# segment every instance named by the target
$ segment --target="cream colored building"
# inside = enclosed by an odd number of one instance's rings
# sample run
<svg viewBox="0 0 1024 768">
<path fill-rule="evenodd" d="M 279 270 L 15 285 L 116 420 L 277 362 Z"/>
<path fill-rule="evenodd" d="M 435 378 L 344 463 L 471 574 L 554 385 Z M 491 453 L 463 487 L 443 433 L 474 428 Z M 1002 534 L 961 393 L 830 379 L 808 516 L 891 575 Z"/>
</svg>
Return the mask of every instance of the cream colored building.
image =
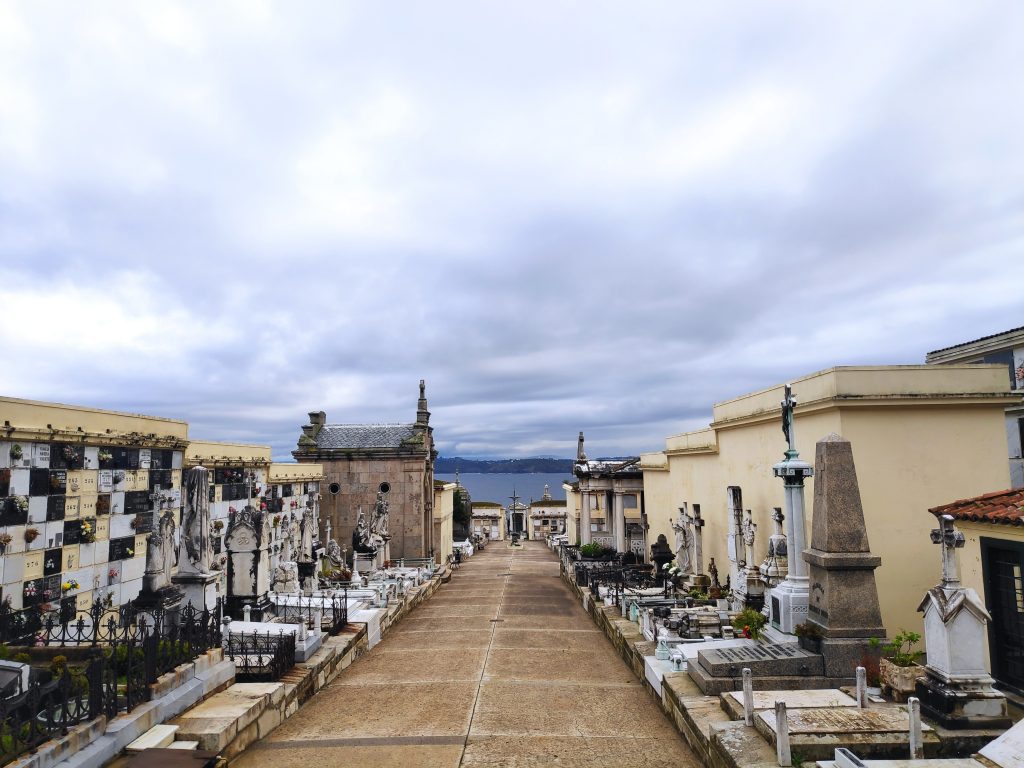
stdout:
<svg viewBox="0 0 1024 768">
<path fill-rule="evenodd" d="M 471 502 L 471 529 L 473 534 L 480 535 L 490 540 L 503 540 L 506 536 L 506 516 L 504 507 L 498 502 Z"/>
<path fill-rule="evenodd" d="M 434 524 L 435 561 L 443 562 L 453 549 L 453 525 L 454 499 L 455 489 L 459 486 L 454 482 L 447 482 L 434 480 L 434 502 L 433 506 Z"/>
<path fill-rule="evenodd" d="M 1012 388 L 1024 396 L 1024 326 L 927 353 L 926 360 L 927 364 L 980 363 L 1004 365 Z M 1024 398 L 1009 405 L 1006 410 L 1006 435 L 1012 487 L 1017 488 L 1024 487 Z"/>
<path fill-rule="evenodd" d="M 883 560 L 876 574 L 884 623 L 890 632 L 922 625 L 916 609 L 924 592 L 935 584 L 929 517 L 922 511 L 951 499 L 963 498 L 1010 485 L 1005 453 L 1005 408 L 1021 399 L 1010 391 L 1005 366 L 975 365 L 924 366 L 838 367 L 810 374 L 791 382 L 798 406 L 795 412 L 795 436 L 802 459 L 814 463 L 815 442 L 834 431 L 852 442 L 871 550 Z M 667 438 L 665 450 L 641 455 L 649 541 L 661 534 L 674 541 L 669 522 L 683 502 L 702 505 L 704 565 L 714 556 L 723 580 L 728 572 L 727 485 L 741 486 L 744 507 L 751 509 L 757 526 L 756 557 L 763 558 L 772 529 L 771 510 L 783 506 L 783 483 L 773 476 L 772 465 L 782 460 L 786 444 L 781 428 L 782 384 L 714 405 L 712 422 L 708 428 Z M 809 546 L 814 479 L 807 482 L 805 522 Z"/>
<path fill-rule="evenodd" d="M 529 503 L 528 520 L 529 539 L 544 541 L 549 535 L 566 533 L 566 500 L 554 500 L 551 496 L 549 487 L 545 486 L 544 494 L 540 500 Z"/>
</svg>

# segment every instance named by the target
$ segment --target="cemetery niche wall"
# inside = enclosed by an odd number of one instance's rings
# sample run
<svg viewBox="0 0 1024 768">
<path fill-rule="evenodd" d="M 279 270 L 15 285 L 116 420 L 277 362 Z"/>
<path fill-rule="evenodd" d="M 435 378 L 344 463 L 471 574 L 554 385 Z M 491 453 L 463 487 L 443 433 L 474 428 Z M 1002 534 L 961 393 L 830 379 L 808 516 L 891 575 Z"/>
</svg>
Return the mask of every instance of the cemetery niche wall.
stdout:
<svg viewBox="0 0 1024 768">
<path fill-rule="evenodd" d="M 14 611 L 30 610 L 63 618 L 87 614 L 97 602 L 112 610 L 137 598 L 142 590 L 147 562 L 148 537 L 162 522 L 165 531 L 180 525 L 182 461 L 187 441 L 187 425 L 184 421 L 0 397 L 0 535 L 0 564 L 4 607 Z M 162 579 L 168 571 L 154 572 L 153 578 Z"/>
</svg>

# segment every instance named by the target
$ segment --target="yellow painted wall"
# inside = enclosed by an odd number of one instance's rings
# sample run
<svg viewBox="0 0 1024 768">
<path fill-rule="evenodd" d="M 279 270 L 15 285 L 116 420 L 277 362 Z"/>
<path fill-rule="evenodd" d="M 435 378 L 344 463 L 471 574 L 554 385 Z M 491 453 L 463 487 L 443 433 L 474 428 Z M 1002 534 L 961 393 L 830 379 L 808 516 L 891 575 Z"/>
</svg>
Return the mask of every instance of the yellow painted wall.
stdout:
<svg viewBox="0 0 1024 768">
<path fill-rule="evenodd" d="M 828 370 L 794 381 L 793 388 L 798 400 L 795 429 L 801 459 L 814 463 L 814 443 L 834 430 L 852 442 L 871 550 L 883 559 L 876 573 L 884 622 L 890 633 L 902 627 L 919 629 L 921 623 L 916 608 L 925 591 L 936 583 L 937 556 L 928 535 L 935 522 L 926 509 L 949 501 L 1009 487 L 1003 419 L 1008 387 L 1004 366 L 901 367 Z M 723 580 L 728 572 L 726 486 L 740 485 L 745 508 L 751 509 L 758 527 L 756 553 L 763 558 L 772 528 L 771 508 L 784 506 L 783 482 L 773 476 L 772 465 L 781 460 L 786 446 L 781 429 L 781 385 L 715 406 L 712 429 L 669 438 L 662 456 L 645 454 L 645 500 L 652 543 L 660 532 L 673 542 L 669 521 L 683 501 L 700 504 L 705 523 L 703 543 L 705 569 L 713 556 Z M 810 543 L 814 479 L 806 487 L 805 529 Z M 667 460 L 668 474 L 657 467 Z"/>
<path fill-rule="evenodd" d="M 185 453 L 185 464 L 190 467 L 200 463 L 221 463 L 233 465 L 237 464 L 260 463 L 271 464 L 271 446 L 215 441 L 191 441 Z"/>
<path fill-rule="evenodd" d="M 453 549 L 453 520 L 455 483 L 447 483 L 442 487 L 438 487 L 435 483 L 433 510 L 435 559 L 441 563 Z"/>
<path fill-rule="evenodd" d="M 0 397 L 0 422 L 9 421 L 14 430 L 10 439 L 40 440 L 63 439 L 77 435 L 88 437 L 90 443 L 121 443 L 125 435 L 135 433 L 143 436 L 156 435 L 155 439 L 144 440 L 149 445 L 165 441 L 185 441 L 188 437 L 188 424 L 183 421 L 145 415 L 133 414 L 69 405 Z M 49 424 L 56 431 L 70 433 L 52 438 Z"/>
<path fill-rule="evenodd" d="M 268 483 L 275 484 L 293 482 L 317 482 L 323 480 L 323 464 L 286 462 L 270 463 Z"/>
</svg>

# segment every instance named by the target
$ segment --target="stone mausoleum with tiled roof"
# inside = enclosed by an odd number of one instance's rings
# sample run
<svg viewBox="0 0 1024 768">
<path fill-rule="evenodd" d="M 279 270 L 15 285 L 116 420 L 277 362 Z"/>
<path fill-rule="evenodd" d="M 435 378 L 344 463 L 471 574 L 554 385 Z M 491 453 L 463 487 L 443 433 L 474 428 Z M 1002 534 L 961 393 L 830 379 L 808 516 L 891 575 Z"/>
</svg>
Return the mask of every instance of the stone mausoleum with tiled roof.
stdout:
<svg viewBox="0 0 1024 768">
<path fill-rule="evenodd" d="M 324 411 L 309 413 L 310 423 L 303 426 L 297 449 L 292 452 L 297 461 L 323 464 L 321 520 L 330 520 L 332 537 L 351 553 L 353 532 L 360 508 L 369 522 L 372 517 L 378 492 L 383 492 L 389 504 L 390 555 L 392 559 L 430 556 L 435 546 L 433 539 L 433 489 L 435 452 L 424 383 L 421 379 L 416 422 L 396 424 L 328 424 Z"/>
</svg>

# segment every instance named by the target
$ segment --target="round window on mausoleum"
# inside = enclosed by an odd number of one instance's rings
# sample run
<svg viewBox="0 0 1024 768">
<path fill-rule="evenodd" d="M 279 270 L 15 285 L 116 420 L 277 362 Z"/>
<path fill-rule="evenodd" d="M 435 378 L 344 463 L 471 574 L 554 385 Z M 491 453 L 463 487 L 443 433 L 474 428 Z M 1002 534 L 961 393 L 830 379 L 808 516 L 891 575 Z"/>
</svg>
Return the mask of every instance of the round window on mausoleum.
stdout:
<svg viewBox="0 0 1024 768">
<path fill-rule="evenodd" d="M 328 489 L 331 494 L 334 495 L 338 494 L 340 491 L 340 484 L 334 482 L 329 485 Z"/>
<path fill-rule="evenodd" d="M 379 491 L 384 494 L 388 494 L 391 489 L 391 485 L 387 482 L 382 482 L 379 486 Z"/>
</svg>

